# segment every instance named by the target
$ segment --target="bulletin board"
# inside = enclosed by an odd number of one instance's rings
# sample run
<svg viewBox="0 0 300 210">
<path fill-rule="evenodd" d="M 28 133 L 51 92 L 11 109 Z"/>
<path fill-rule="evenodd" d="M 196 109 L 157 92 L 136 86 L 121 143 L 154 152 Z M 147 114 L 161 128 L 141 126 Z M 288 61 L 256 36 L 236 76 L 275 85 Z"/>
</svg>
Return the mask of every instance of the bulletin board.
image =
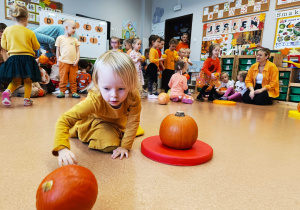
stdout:
<svg viewBox="0 0 300 210">
<path fill-rule="evenodd" d="M 296 6 L 300 6 L 300 0 L 276 0 L 276 5 L 275 9 L 280 9 L 290 7 Z"/>
<path fill-rule="evenodd" d="M 300 16 L 295 16 L 291 17 L 281 18 L 277 20 L 276 31 L 274 43 L 274 49 L 279 50 L 279 49 L 292 48 L 300 48 Z"/>
<path fill-rule="evenodd" d="M 234 17 L 237 16 L 250 14 L 269 10 L 270 0 L 236 0 L 233 2 L 227 2 L 206 7 L 203 8 L 203 15 L 202 22 L 212 21 L 215 20 Z"/>
<path fill-rule="evenodd" d="M 257 45 L 261 45 L 263 33 L 265 18 L 265 13 L 259 14 L 237 18 L 218 21 L 206 23 L 203 26 L 203 33 L 202 48 L 201 53 L 202 55 L 206 54 L 209 47 L 212 42 L 220 44 L 222 52 L 226 53 L 231 49 L 237 45 L 247 45 L 250 47 L 256 47 Z"/>
<path fill-rule="evenodd" d="M 80 57 L 97 58 L 102 54 L 106 52 L 107 30 L 107 21 L 101 21 L 93 19 L 80 17 L 78 16 L 74 16 L 62 13 L 56 13 L 44 11 L 40 11 L 40 26 L 49 25 L 62 24 L 63 20 L 70 19 L 76 22 L 76 32 L 79 36 L 80 48 L 79 46 L 80 52 Z"/>
<path fill-rule="evenodd" d="M 13 19 L 9 14 L 9 8 L 16 2 L 28 7 L 27 8 L 29 13 L 28 22 L 34 24 L 39 24 L 40 20 L 40 11 L 44 11 L 44 10 L 49 12 L 62 13 L 63 11 L 63 4 L 59 2 L 57 2 L 50 0 L 5 0 L 5 18 L 8 19 Z"/>
</svg>

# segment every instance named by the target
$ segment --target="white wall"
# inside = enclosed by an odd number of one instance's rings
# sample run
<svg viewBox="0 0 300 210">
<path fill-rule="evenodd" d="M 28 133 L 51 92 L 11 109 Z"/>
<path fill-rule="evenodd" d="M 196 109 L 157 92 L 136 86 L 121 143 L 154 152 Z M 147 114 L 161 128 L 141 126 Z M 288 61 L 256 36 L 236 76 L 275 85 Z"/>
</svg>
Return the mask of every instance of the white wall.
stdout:
<svg viewBox="0 0 300 210">
<path fill-rule="evenodd" d="M 63 12 L 67 14 L 74 15 L 77 13 L 91 17 L 106 20 L 111 22 L 111 27 L 116 30 L 111 31 L 111 36 L 121 37 L 122 33 L 122 23 L 123 19 L 131 20 L 137 22 L 137 35 L 141 37 L 141 31 L 147 38 L 150 34 L 151 28 L 151 20 L 152 0 L 93 0 L 57 0 L 63 3 Z M 0 7 L 0 22 L 3 22 L 9 26 L 10 25 L 14 24 L 14 22 L 10 20 L 5 19 L 4 6 L 3 0 L 1 0 Z M 33 24 L 29 24 L 28 27 L 37 27 L 38 25 Z M 143 24 L 143 30 L 141 30 L 142 22 L 143 20 L 147 22 Z M 145 6 L 143 10 L 145 11 L 141 10 L 143 2 Z"/>
<path fill-rule="evenodd" d="M 205 0 L 180 0 L 182 6 L 182 10 L 174 12 L 173 7 L 174 5 L 178 4 L 178 0 L 153 0 L 152 9 L 152 16 L 155 11 L 155 8 L 158 7 L 164 8 L 164 14 L 161 21 L 165 21 L 165 20 L 189 14 L 193 14 L 192 34 L 190 39 L 191 57 L 190 55 L 191 60 L 199 60 L 200 58 L 201 47 L 203 26 L 202 20 L 203 8 L 209 6 L 221 3 L 226 2 L 226 0 L 215 0 L 211 1 Z M 273 49 L 274 40 L 276 24 L 275 14 L 276 12 L 275 8 L 276 0 L 270 0 L 270 6 L 269 11 L 265 12 L 266 14 L 265 26 L 263 34 L 262 46 L 268 48 Z"/>
</svg>

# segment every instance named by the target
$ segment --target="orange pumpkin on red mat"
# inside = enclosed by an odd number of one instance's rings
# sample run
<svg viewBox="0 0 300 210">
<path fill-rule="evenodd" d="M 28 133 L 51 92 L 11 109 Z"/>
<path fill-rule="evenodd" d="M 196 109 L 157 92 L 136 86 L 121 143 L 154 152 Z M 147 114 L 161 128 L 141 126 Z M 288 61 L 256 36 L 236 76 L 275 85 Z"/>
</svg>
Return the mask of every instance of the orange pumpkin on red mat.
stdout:
<svg viewBox="0 0 300 210">
<path fill-rule="evenodd" d="M 189 116 L 184 114 L 184 112 L 179 111 L 175 113 L 177 114 L 171 114 L 166 117 L 165 117 L 160 126 L 160 128 L 159 135 L 161 140 L 164 145 L 173 149 L 177 149 L 182 150 L 187 149 L 191 149 L 196 141 L 198 136 L 198 127 L 195 121 L 192 117 Z"/>
<path fill-rule="evenodd" d="M 298 111 L 300 112 L 300 101 L 297 106 Z"/>
<path fill-rule="evenodd" d="M 170 96 L 166 93 L 160 93 L 158 96 L 158 103 L 162 105 L 164 105 L 168 104 L 170 100 Z"/>
<path fill-rule="evenodd" d="M 36 196 L 36 204 L 37 210 L 51 210 L 55 209 L 72 210 L 90 210 L 94 205 L 97 198 L 98 192 L 98 188 L 97 181 L 93 173 L 88 169 L 84 167 L 76 165 L 68 165 L 59 168 L 47 175 L 41 183 L 38 188 Z"/>
</svg>

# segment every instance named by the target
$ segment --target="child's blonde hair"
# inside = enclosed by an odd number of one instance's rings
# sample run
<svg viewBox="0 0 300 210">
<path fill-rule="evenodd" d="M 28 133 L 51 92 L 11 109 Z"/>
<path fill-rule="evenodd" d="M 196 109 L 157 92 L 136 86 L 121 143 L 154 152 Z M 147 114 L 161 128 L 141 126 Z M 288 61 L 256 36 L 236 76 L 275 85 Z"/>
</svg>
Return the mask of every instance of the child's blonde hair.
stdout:
<svg viewBox="0 0 300 210">
<path fill-rule="evenodd" d="M 139 90 L 140 86 L 137 74 L 135 65 L 132 59 L 126 53 L 115 51 L 107 51 L 107 52 L 103 54 L 99 57 L 95 63 L 94 67 L 95 67 L 92 78 L 93 82 L 93 85 L 88 89 L 96 89 L 99 93 L 100 91 L 99 89 L 98 78 L 100 74 L 100 71 L 104 71 L 103 73 L 108 70 L 110 70 L 114 71 L 123 82 L 124 85 L 131 91 Z"/>
<path fill-rule="evenodd" d="M 178 45 L 176 44 L 178 44 L 178 40 L 174 38 L 173 38 L 169 41 L 169 45 L 174 44 Z"/>
<path fill-rule="evenodd" d="M 243 81 L 245 81 L 246 77 L 248 72 L 246 71 L 239 71 L 238 75 L 243 78 Z"/>
<path fill-rule="evenodd" d="M 187 52 L 191 52 L 190 48 L 185 48 Z"/>
<path fill-rule="evenodd" d="M 136 44 L 139 40 L 142 40 L 138 37 L 132 39 L 132 44 Z"/>
<path fill-rule="evenodd" d="M 187 63 L 181 60 L 178 60 L 175 65 L 175 71 L 176 73 L 180 71 L 181 71 L 186 67 Z"/>
<path fill-rule="evenodd" d="M 220 79 L 223 75 L 227 75 L 228 78 L 229 76 L 230 75 L 226 72 L 222 72 L 220 76 Z"/>
<path fill-rule="evenodd" d="M 112 35 L 111 40 L 113 39 L 117 41 L 119 45 L 120 43 L 120 38 L 116 37 L 117 36 L 113 36 Z"/>
<path fill-rule="evenodd" d="M 12 7 L 9 9 L 9 13 L 12 17 L 16 19 L 17 23 L 18 22 L 21 20 L 28 19 L 28 12 L 27 7 L 19 3 L 14 3 Z"/>
<path fill-rule="evenodd" d="M 63 27 L 65 28 L 67 26 L 76 26 L 76 22 L 70 19 L 67 19 L 63 21 Z"/>
<path fill-rule="evenodd" d="M 181 53 L 187 50 L 187 48 L 180 48 L 179 52 Z"/>
</svg>

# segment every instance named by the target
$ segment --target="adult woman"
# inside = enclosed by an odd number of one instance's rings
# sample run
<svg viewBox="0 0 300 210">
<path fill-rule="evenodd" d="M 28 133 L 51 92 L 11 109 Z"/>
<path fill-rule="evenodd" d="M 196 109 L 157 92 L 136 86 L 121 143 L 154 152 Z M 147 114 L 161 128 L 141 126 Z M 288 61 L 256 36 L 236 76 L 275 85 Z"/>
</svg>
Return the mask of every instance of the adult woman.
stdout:
<svg viewBox="0 0 300 210">
<path fill-rule="evenodd" d="M 272 98 L 275 98 L 279 96 L 279 79 L 278 70 L 275 64 L 274 64 L 268 60 L 270 56 L 270 50 L 267 48 L 263 48 L 257 52 L 257 63 L 253 64 L 249 70 L 245 82 L 248 89 L 243 96 L 242 99 L 245 103 L 248 103 L 258 105 L 268 105 L 272 104 Z"/>
</svg>

